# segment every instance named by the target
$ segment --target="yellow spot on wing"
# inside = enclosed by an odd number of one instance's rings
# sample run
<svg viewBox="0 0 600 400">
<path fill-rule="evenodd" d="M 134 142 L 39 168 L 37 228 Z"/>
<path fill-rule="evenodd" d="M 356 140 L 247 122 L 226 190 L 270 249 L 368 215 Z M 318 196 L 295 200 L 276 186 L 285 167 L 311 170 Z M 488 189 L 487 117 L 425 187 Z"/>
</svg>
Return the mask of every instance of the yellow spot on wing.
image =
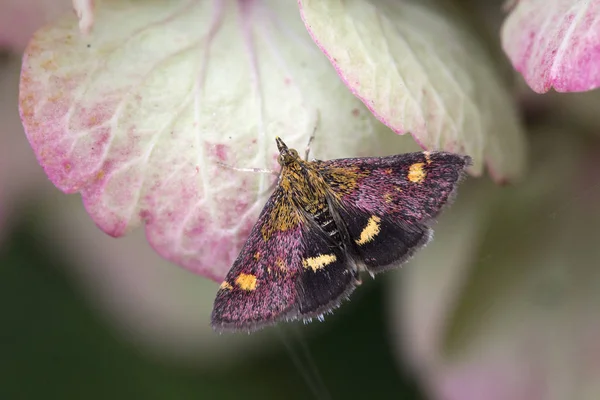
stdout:
<svg viewBox="0 0 600 400">
<path fill-rule="evenodd" d="M 260 256 L 260 252 L 256 252 L 253 257 L 255 260 L 259 260 Z"/>
<path fill-rule="evenodd" d="M 305 269 L 311 269 L 315 272 L 336 261 L 337 257 L 333 254 L 328 254 L 324 255 L 320 254 L 315 257 L 308 258 L 303 260 L 303 265 Z"/>
<path fill-rule="evenodd" d="M 359 245 L 363 245 L 373 240 L 373 238 L 377 236 L 380 232 L 380 225 L 381 219 L 373 214 L 369 219 L 366 226 L 362 231 L 359 239 L 354 241 Z"/>
<path fill-rule="evenodd" d="M 426 173 L 423 168 L 424 164 L 425 163 L 415 163 L 410 166 L 408 174 L 408 180 L 414 183 L 422 183 L 426 176 Z"/>
<path fill-rule="evenodd" d="M 223 281 L 221 285 L 220 284 L 220 289 L 226 290 L 230 290 L 234 288 L 226 281 Z"/>
<path fill-rule="evenodd" d="M 236 279 L 235 282 L 240 288 L 241 289 L 247 291 L 252 291 L 256 289 L 257 283 L 257 279 L 255 275 L 250 274 L 240 273 Z"/>
</svg>

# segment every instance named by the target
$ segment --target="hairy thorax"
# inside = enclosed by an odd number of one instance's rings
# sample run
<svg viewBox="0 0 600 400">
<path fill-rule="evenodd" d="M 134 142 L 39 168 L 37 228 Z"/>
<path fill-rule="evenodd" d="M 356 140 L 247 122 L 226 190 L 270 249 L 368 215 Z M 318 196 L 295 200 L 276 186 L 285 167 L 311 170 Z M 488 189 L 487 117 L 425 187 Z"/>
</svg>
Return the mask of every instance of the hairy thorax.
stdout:
<svg viewBox="0 0 600 400">
<path fill-rule="evenodd" d="M 327 207 L 327 202 L 326 198 L 327 190 L 327 186 L 321 175 L 311 164 L 300 159 L 296 159 L 283 165 L 280 178 L 280 185 L 286 196 L 292 200 L 297 206 L 311 215 L 315 215 L 320 211 Z"/>
</svg>

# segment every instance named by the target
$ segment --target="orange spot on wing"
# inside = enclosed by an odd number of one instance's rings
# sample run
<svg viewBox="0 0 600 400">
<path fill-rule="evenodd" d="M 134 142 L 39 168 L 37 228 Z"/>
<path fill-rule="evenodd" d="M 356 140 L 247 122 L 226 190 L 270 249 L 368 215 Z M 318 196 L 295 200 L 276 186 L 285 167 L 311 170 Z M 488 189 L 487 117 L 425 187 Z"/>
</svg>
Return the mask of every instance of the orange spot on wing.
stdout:
<svg viewBox="0 0 600 400">
<path fill-rule="evenodd" d="M 243 290 L 248 291 L 252 291 L 256 289 L 257 283 L 257 279 L 255 275 L 250 274 L 240 273 L 236 279 L 235 282 L 238 287 Z"/>
</svg>

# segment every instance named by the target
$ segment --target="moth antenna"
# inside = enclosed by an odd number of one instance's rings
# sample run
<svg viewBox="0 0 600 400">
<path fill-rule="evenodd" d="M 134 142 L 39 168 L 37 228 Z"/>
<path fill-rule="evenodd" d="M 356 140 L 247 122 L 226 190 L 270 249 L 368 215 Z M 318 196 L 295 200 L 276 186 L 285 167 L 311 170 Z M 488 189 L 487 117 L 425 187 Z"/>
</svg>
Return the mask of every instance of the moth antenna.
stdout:
<svg viewBox="0 0 600 400">
<path fill-rule="evenodd" d="M 313 162 L 299 160 L 298 153 L 277 137 L 276 142 L 280 153 L 277 161 L 282 167 L 275 191 L 267 201 L 239 255 L 218 290 L 210 322 L 216 330 L 252 331 L 286 320 L 300 320 L 307 324 L 312 318 L 320 320 L 348 297 L 361 282 L 359 270 L 365 270 L 371 275 L 397 267 L 408 260 L 432 239 L 431 225 L 443 208 L 451 202 L 456 189 L 470 163 L 470 157 L 446 152 L 416 152 L 384 157 L 352 158 Z M 239 171 L 274 173 L 270 170 L 239 168 L 219 163 L 224 167 Z M 258 185 L 261 192 L 265 187 L 266 179 L 262 176 Z M 297 173 L 298 168 L 309 173 Z"/>
</svg>

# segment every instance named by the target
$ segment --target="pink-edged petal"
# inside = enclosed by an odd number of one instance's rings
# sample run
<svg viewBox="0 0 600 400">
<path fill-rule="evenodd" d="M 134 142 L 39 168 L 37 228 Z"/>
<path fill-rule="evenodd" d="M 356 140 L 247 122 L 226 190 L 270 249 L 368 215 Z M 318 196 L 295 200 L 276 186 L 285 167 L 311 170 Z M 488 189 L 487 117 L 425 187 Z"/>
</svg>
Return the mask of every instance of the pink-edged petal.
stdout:
<svg viewBox="0 0 600 400">
<path fill-rule="evenodd" d="M 543 388 L 539 376 L 535 376 L 530 364 L 527 359 L 527 349 L 522 349 L 518 352 L 509 347 L 496 349 L 485 354 L 492 360 L 484 360 L 476 364 L 468 363 L 439 371 L 429 384 L 432 399 L 449 400 L 454 399 L 469 400 L 541 400 L 549 398 Z"/>
<path fill-rule="evenodd" d="M 521 175 L 525 166 L 525 143 L 522 130 L 505 84 L 496 71 L 493 61 L 483 44 L 466 28 L 467 24 L 460 15 L 447 8 L 444 2 L 432 2 L 384 0 L 376 2 L 361 0 L 349 2 L 341 1 L 299 0 L 302 17 L 309 32 L 353 93 L 385 124 L 399 134 L 409 132 L 425 149 L 439 149 L 470 154 L 475 161 L 471 173 L 480 174 L 487 163 L 496 181 L 511 180 Z"/>
<path fill-rule="evenodd" d="M 505 21 L 501 33 L 503 48 L 511 60 L 515 69 L 521 73 L 530 87 L 538 93 L 544 93 L 552 88 L 560 92 L 577 92 L 590 90 L 600 86 L 600 0 L 520 0 Z"/>
<path fill-rule="evenodd" d="M 236 171 L 220 166 L 219 162 L 242 168 L 277 168 L 274 136 L 281 136 L 289 146 L 304 149 L 316 123 L 320 122 L 311 155 L 321 158 L 394 153 L 410 148 L 410 140 L 400 140 L 370 115 L 346 89 L 307 34 L 294 5 L 275 1 L 258 2 L 232 1 L 196 2 L 181 1 L 125 3 L 115 0 L 97 4 L 94 29 L 89 36 L 81 37 L 75 15 L 70 15 L 37 32 L 25 54 L 22 71 L 20 109 L 26 132 L 39 161 L 54 184 L 67 193 L 79 192 L 91 217 L 105 232 L 120 237 L 144 221 L 150 243 L 162 256 L 219 282 L 230 267 L 266 199 L 275 176 Z"/>
<path fill-rule="evenodd" d="M 453 400 L 475 400 L 483 397 L 495 400 L 590 399 L 600 397 L 600 349 L 595 338 L 600 334 L 600 319 L 598 315 L 600 272 L 596 267 L 600 262 L 600 249 L 597 244 L 597 227 L 600 222 L 600 181 L 597 172 L 600 148 L 587 148 L 562 132 L 554 132 L 545 128 L 536 135 L 534 165 L 526 185 L 508 190 L 487 190 L 487 195 L 495 197 L 483 233 L 475 238 L 467 232 L 461 246 L 471 258 L 455 257 L 456 249 L 451 243 L 462 240 L 438 236 L 430 247 L 437 258 L 411 266 L 420 271 L 402 276 L 405 289 L 411 288 L 404 296 L 396 296 L 396 337 L 400 356 L 408 356 L 434 399 Z M 448 269 L 440 276 L 436 274 L 444 263 Z M 463 230 L 452 230 L 452 236 L 462 236 Z M 429 277 L 418 281 L 414 276 Z M 467 280 L 464 274 L 465 270 L 470 271 Z"/>
</svg>

